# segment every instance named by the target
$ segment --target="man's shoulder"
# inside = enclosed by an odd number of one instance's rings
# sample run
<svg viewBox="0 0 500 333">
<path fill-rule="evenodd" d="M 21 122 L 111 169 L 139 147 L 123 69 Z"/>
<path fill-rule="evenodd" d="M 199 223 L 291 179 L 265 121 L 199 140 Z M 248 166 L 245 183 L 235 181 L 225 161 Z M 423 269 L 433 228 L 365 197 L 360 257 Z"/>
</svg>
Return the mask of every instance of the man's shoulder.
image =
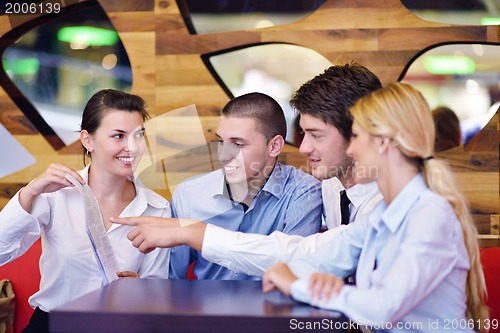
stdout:
<svg viewBox="0 0 500 333">
<path fill-rule="evenodd" d="M 181 182 L 176 186 L 172 197 L 172 201 L 178 200 L 180 196 L 181 198 L 186 196 L 190 197 L 202 195 L 212 195 L 208 192 L 213 192 L 217 189 L 221 187 L 224 178 L 220 170 L 216 170 L 211 172 L 200 175 L 193 176 L 188 178 Z"/>
<path fill-rule="evenodd" d="M 201 186 L 206 186 L 209 184 L 220 183 L 224 178 L 222 174 L 220 169 L 211 172 L 202 174 L 200 175 L 192 176 L 179 183 L 176 190 L 180 189 L 184 189 L 197 188 Z"/>
</svg>

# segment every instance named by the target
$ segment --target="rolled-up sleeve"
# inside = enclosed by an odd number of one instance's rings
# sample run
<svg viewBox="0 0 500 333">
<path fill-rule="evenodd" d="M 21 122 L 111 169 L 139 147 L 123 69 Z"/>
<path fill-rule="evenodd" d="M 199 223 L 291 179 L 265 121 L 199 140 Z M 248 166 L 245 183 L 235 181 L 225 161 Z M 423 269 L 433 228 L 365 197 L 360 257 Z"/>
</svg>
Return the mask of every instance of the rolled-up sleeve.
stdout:
<svg viewBox="0 0 500 333">
<path fill-rule="evenodd" d="M 206 229 L 202 247 L 202 254 L 205 259 L 238 272 L 261 277 L 268 268 L 279 262 L 288 262 L 296 258 L 307 257 L 328 245 L 336 233 L 340 232 L 341 228 L 330 230 L 323 233 L 318 233 L 305 237 L 285 234 L 277 231 L 269 235 L 252 234 L 232 231 L 213 225 L 208 224 Z"/>
</svg>

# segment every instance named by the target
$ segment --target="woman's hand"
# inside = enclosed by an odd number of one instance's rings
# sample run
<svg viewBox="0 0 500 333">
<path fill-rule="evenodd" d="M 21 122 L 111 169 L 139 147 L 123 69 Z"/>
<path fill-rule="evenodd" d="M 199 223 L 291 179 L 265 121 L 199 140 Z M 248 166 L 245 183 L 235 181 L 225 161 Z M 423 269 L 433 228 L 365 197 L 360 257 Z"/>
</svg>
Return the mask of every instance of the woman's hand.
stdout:
<svg viewBox="0 0 500 333">
<path fill-rule="evenodd" d="M 117 272 L 117 276 L 120 278 L 140 278 L 139 274 L 137 272 L 129 271 L 124 271 L 120 272 Z"/>
<path fill-rule="evenodd" d="M 22 207 L 28 212 L 30 212 L 33 200 L 42 193 L 51 193 L 65 187 L 71 187 L 75 186 L 66 178 L 66 174 L 70 174 L 82 184 L 85 184 L 84 179 L 74 170 L 62 164 L 57 163 L 53 163 L 40 175 L 29 183 L 29 184 L 22 189 L 19 195 L 19 201 Z"/>
<path fill-rule="evenodd" d="M 336 296 L 340 291 L 344 285 L 344 280 L 335 276 L 331 274 L 321 273 L 315 272 L 309 279 L 309 293 L 314 303 L 325 303 L 329 301 L 332 296 Z"/>
<path fill-rule="evenodd" d="M 297 278 L 290 269 L 287 264 L 282 262 L 273 266 L 266 271 L 263 277 L 263 282 L 262 286 L 264 292 L 269 292 L 275 289 L 277 289 L 287 295 L 291 295 L 291 285 Z"/>
</svg>

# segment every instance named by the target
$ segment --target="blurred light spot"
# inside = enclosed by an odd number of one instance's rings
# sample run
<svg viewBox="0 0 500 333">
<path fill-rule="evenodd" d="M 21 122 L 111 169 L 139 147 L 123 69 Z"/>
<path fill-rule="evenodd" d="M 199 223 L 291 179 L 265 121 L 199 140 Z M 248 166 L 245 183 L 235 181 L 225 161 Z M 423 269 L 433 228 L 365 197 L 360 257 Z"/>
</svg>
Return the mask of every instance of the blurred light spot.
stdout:
<svg viewBox="0 0 500 333">
<path fill-rule="evenodd" d="M 102 67 L 107 70 L 109 70 L 113 69 L 116 65 L 118 60 L 116 55 L 114 54 L 109 54 L 105 56 L 102 61 Z"/>
</svg>

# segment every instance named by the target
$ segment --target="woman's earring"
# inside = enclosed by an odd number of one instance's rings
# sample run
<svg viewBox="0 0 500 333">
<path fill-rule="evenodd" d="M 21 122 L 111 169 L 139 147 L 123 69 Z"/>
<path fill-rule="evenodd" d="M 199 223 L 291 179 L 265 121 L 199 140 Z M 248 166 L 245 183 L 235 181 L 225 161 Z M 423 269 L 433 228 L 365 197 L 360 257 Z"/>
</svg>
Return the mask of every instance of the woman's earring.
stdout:
<svg viewBox="0 0 500 333">
<path fill-rule="evenodd" d="M 85 153 L 87 157 L 91 158 L 92 156 L 91 157 L 91 152 L 90 151 L 86 149 L 86 153 Z"/>
<path fill-rule="evenodd" d="M 383 148 L 381 147 L 379 147 L 378 152 L 380 154 L 382 154 L 383 150 Z"/>
</svg>

